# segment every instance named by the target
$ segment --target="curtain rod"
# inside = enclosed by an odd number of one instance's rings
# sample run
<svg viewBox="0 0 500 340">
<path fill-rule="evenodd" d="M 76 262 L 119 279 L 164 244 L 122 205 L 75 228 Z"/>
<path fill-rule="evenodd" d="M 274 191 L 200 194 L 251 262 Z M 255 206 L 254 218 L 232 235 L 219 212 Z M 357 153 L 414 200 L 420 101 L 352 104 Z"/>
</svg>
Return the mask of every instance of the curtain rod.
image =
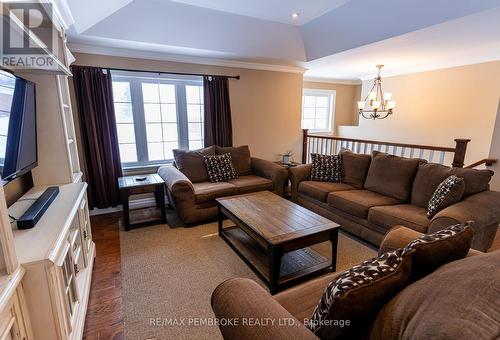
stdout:
<svg viewBox="0 0 500 340">
<path fill-rule="evenodd" d="M 240 80 L 240 75 L 234 75 L 236 76 L 228 75 L 214 75 L 206 74 L 194 73 L 174 72 L 157 71 L 143 70 L 130 69 L 114 68 L 106 68 L 111 71 L 115 71 L 136 72 L 150 73 L 163 74 L 183 75 L 200 76 L 217 76 Z"/>
</svg>

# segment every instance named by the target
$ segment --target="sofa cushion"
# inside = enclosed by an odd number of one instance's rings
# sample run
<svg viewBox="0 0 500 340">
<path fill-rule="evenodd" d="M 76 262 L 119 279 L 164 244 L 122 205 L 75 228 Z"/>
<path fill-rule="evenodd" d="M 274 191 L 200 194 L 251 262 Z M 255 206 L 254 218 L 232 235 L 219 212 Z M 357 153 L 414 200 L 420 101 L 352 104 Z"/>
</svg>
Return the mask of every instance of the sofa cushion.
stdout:
<svg viewBox="0 0 500 340">
<path fill-rule="evenodd" d="M 355 188 L 350 185 L 342 183 L 323 182 L 315 181 L 303 181 L 299 183 L 298 192 L 322 202 L 327 202 L 327 197 L 330 192 L 342 191 L 347 190 L 354 190 Z"/>
<path fill-rule="evenodd" d="M 316 181 L 331 182 L 338 183 L 342 182 L 342 159 L 340 155 L 326 155 L 313 153 L 311 155 L 312 161 L 311 176 L 311 180 Z"/>
<path fill-rule="evenodd" d="M 328 204 L 351 215 L 366 219 L 370 208 L 376 206 L 393 205 L 402 203 L 401 201 L 391 197 L 385 196 L 369 190 L 351 190 L 349 191 L 341 191 L 329 193 L 327 199 Z"/>
<path fill-rule="evenodd" d="M 373 207 L 369 210 L 368 217 L 368 222 L 386 230 L 388 230 L 397 225 L 403 225 L 414 230 L 425 234 L 430 223 L 430 221 L 426 214 L 427 210 L 424 208 L 409 204 L 400 204 L 398 205 Z"/>
<path fill-rule="evenodd" d="M 494 173 L 492 170 L 486 169 L 481 170 L 477 169 L 457 168 L 451 168 L 451 173 L 455 175 L 464 179 L 465 185 L 464 198 L 485 191 L 489 189 L 489 183 Z"/>
<path fill-rule="evenodd" d="M 227 153 L 222 155 L 204 156 L 204 160 L 207 171 L 211 182 L 220 182 L 230 180 L 238 177 L 235 169 L 232 163 L 232 159 L 230 153 Z"/>
<path fill-rule="evenodd" d="M 430 199 L 440 183 L 451 175 L 451 168 L 443 165 L 431 163 L 420 163 L 413 185 L 411 199 L 411 203 L 418 206 L 426 208 Z"/>
<path fill-rule="evenodd" d="M 173 152 L 175 164 L 178 169 L 192 182 L 203 182 L 209 180 L 208 173 L 206 169 L 203 157 L 206 156 L 215 155 L 215 146 L 211 146 L 206 148 L 192 151 L 179 149 L 174 149 Z"/>
<path fill-rule="evenodd" d="M 386 340 L 407 339 L 497 339 L 500 327 L 500 309 L 498 305 L 498 298 L 500 287 L 500 271 L 498 267 L 500 260 L 500 251 L 470 257 L 444 265 L 431 274 L 408 286 L 387 303 L 377 315 L 370 333 L 370 339 L 382 339 Z"/>
<path fill-rule="evenodd" d="M 451 205 L 460 201 L 463 195 L 465 187 L 465 184 L 463 179 L 455 175 L 451 175 L 438 185 L 436 190 L 431 197 L 428 203 L 427 210 L 427 217 L 431 218 L 437 213 L 447 207 Z"/>
<path fill-rule="evenodd" d="M 358 338 L 359 332 L 368 327 L 374 315 L 383 305 L 400 291 L 406 284 L 411 271 L 412 251 L 399 249 L 391 252 L 384 253 L 378 257 L 366 261 L 343 272 L 327 286 L 318 305 L 313 313 L 307 325 L 320 339 Z M 349 327 L 338 327 L 334 322 L 341 320 L 350 320 Z M 328 321 L 333 323 L 329 326 Z"/>
<path fill-rule="evenodd" d="M 251 158 L 250 151 L 248 145 L 236 147 L 224 147 L 216 146 L 216 152 L 215 150 L 216 155 L 221 155 L 226 153 L 230 153 L 232 159 L 233 165 L 236 170 L 238 176 L 250 174 L 252 172 L 251 165 Z"/>
<path fill-rule="evenodd" d="M 420 163 L 413 185 L 411 199 L 411 203 L 423 207 L 427 207 L 428 202 L 440 183 L 448 177 L 454 175 L 464 178 L 465 188 L 463 197 L 467 197 L 482 191 L 488 190 L 489 185 L 493 172 L 489 170 L 466 169 L 460 168 L 454 168 L 432 163 Z"/>
<path fill-rule="evenodd" d="M 412 190 L 412 186 L 420 163 L 426 161 L 421 159 L 411 158 L 406 158 L 392 155 L 376 151 L 372 152 L 372 159 L 365 182 L 364 188 L 388 196 L 398 199 L 405 202 L 410 200 Z"/>
<path fill-rule="evenodd" d="M 230 183 L 224 182 L 199 182 L 197 183 L 193 183 L 193 186 L 195 198 L 195 202 L 198 204 L 207 203 L 215 200 L 215 198 L 229 196 L 237 194 L 237 190 L 236 186 Z"/>
<path fill-rule="evenodd" d="M 421 236 L 408 244 L 404 249 L 411 249 L 415 250 L 413 257 L 413 264 L 412 268 L 411 281 L 415 281 L 427 275 L 446 263 L 461 259 L 465 257 L 469 251 L 474 233 L 470 223 L 454 225 L 431 234 Z"/>
<path fill-rule="evenodd" d="M 241 176 L 235 179 L 227 181 L 237 187 L 237 194 L 251 193 L 249 192 L 263 191 L 267 190 L 272 191 L 273 189 L 273 182 L 270 180 L 259 176 L 251 175 L 247 175 L 245 176 Z"/>
<path fill-rule="evenodd" d="M 358 189 L 362 189 L 365 181 L 368 170 L 370 166 L 371 160 L 371 155 L 367 154 L 360 154 L 352 152 L 347 149 L 342 149 L 340 154 L 342 158 L 342 179 L 343 183 L 349 184 L 353 186 Z"/>
</svg>

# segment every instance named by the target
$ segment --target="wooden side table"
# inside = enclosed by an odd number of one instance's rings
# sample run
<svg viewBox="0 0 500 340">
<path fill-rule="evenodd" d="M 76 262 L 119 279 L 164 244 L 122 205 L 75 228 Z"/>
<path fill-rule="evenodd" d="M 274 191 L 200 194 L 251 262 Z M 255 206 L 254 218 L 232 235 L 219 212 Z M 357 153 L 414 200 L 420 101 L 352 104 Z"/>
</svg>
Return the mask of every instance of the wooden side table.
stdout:
<svg viewBox="0 0 500 340">
<path fill-rule="evenodd" d="M 164 188 L 165 184 L 162 178 L 156 174 L 127 176 L 118 178 L 118 184 L 121 196 L 123 210 L 125 229 L 127 231 L 134 227 L 149 225 L 152 223 L 159 222 L 167 223 L 165 201 L 165 190 Z M 156 203 L 156 207 L 160 209 L 161 213 L 161 219 L 132 224 L 130 222 L 129 198 L 131 195 L 142 194 L 145 193 L 154 193 Z M 137 180 L 145 177 L 147 178 L 144 180 Z"/>
<path fill-rule="evenodd" d="M 291 190 L 289 176 L 285 179 L 284 188 L 283 197 L 289 199 L 291 198 Z M 290 169 L 294 167 L 302 164 L 303 163 L 292 162 L 288 163 L 284 163 L 281 161 L 277 161 L 273 162 L 285 168 L 289 171 Z"/>
</svg>

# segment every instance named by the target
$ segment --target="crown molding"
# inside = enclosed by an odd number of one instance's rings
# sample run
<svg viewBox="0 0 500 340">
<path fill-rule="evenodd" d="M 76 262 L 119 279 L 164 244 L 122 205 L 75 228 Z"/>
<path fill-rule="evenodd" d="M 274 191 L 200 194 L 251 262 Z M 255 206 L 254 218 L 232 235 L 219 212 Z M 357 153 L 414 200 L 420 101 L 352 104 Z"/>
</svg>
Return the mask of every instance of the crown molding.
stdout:
<svg viewBox="0 0 500 340">
<path fill-rule="evenodd" d="M 363 84 L 361 79 L 340 79 L 326 78 L 312 77 L 304 76 L 304 82 L 309 82 L 328 83 L 332 84 L 349 85 L 359 85 Z"/>
<path fill-rule="evenodd" d="M 71 10 L 66 0 L 53 0 L 59 17 L 62 25 L 66 31 L 71 25 L 72 25 L 76 22 L 71 12 Z"/>
<path fill-rule="evenodd" d="M 66 1 L 67 0 L 37 0 L 38 2 L 44 9 L 49 15 L 52 15 L 52 21 L 58 31 L 62 29 L 67 30 L 75 21 L 70 9 Z"/>
<path fill-rule="evenodd" d="M 117 48 L 70 42 L 68 46 L 71 52 L 111 56 L 153 60 L 195 64 L 207 65 L 224 67 L 249 69 L 280 72 L 295 73 L 304 73 L 307 69 L 297 66 L 290 66 L 270 64 L 238 61 L 234 60 L 194 56 L 177 54 L 171 54 L 153 51 L 145 51 L 141 50 Z"/>
</svg>

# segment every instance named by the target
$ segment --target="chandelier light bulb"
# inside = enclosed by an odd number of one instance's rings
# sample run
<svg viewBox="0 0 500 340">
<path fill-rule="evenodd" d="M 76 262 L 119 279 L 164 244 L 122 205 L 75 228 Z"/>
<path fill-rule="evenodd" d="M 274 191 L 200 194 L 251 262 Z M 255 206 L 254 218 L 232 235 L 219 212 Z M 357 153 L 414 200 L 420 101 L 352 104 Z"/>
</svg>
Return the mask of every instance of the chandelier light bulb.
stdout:
<svg viewBox="0 0 500 340">
<path fill-rule="evenodd" d="M 392 99 L 392 94 L 391 92 L 387 92 L 385 93 L 384 94 L 384 100 L 389 101 Z"/>
<path fill-rule="evenodd" d="M 357 103 L 359 111 L 360 110 L 364 109 L 365 105 L 365 102 L 363 101 L 358 101 Z"/>
<path fill-rule="evenodd" d="M 371 100 L 375 100 L 377 96 L 377 93 L 375 92 L 370 92 L 369 95 L 368 99 L 369 98 Z"/>
</svg>

